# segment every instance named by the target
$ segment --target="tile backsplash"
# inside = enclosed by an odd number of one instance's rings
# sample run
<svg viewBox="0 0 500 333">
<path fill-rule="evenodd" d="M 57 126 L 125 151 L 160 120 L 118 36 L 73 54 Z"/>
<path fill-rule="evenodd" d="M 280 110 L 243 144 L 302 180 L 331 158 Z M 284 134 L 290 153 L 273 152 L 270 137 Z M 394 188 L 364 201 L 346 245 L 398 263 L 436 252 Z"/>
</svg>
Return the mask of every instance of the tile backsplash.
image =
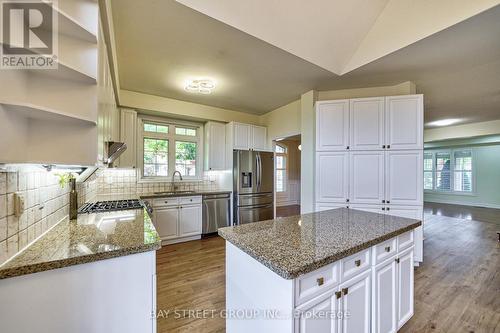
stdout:
<svg viewBox="0 0 500 333">
<path fill-rule="evenodd" d="M 0 171 L 0 264 L 13 256 L 42 234 L 68 215 L 69 205 L 69 186 L 60 187 L 57 176 L 41 169 L 32 171 Z M 18 218 L 14 214 L 14 194 L 24 197 L 24 211 Z"/>
<path fill-rule="evenodd" d="M 192 190 L 196 191 L 217 190 L 221 188 L 220 179 L 222 174 L 215 172 L 205 173 L 204 179 L 196 181 L 169 182 L 141 182 L 138 173 L 136 169 L 100 169 L 88 180 L 84 183 L 78 185 L 79 200 L 79 204 L 95 200 L 96 194 L 106 195 L 107 194 L 148 193 L 166 191 L 170 191 L 174 189 L 174 185 L 179 190 Z"/>
</svg>

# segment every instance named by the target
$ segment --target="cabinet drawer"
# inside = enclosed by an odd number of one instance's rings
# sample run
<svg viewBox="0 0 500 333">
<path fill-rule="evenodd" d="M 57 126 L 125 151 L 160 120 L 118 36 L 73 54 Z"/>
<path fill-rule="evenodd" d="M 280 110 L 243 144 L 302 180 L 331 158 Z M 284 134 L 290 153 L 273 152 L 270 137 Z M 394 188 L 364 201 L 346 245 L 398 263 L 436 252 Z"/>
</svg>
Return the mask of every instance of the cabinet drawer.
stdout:
<svg viewBox="0 0 500 333">
<path fill-rule="evenodd" d="M 183 205 L 192 204 L 200 204 L 202 201 L 202 197 L 200 196 L 191 196 L 189 197 L 179 197 L 179 204 Z"/>
<path fill-rule="evenodd" d="M 364 271 L 369 268 L 370 268 L 371 264 L 370 259 L 370 249 L 366 249 L 348 257 L 341 260 L 341 281 L 345 281 Z"/>
<path fill-rule="evenodd" d="M 414 244 L 414 234 L 413 230 L 408 232 L 407 232 L 398 236 L 398 251 L 401 251 L 407 248 L 408 248 Z"/>
<path fill-rule="evenodd" d="M 307 301 L 328 290 L 336 287 L 339 283 L 339 261 L 317 270 L 301 276 L 295 280 L 295 306 L 302 304 Z"/>
<path fill-rule="evenodd" d="M 179 202 L 177 197 L 165 197 L 163 198 L 158 198 L 153 200 L 153 208 L 161 207 L 176 206 L 177 206 Z"/>
<path fill-rule="evenodd" d="M 373 253 L 372 253 L 374 265 L 378 264 L 384 261 L 389 258 L 393 257 L 397 252 L 397 238 L 395 237 L 391 239 L 376 245 L 373 248 Z"/>
</svg>

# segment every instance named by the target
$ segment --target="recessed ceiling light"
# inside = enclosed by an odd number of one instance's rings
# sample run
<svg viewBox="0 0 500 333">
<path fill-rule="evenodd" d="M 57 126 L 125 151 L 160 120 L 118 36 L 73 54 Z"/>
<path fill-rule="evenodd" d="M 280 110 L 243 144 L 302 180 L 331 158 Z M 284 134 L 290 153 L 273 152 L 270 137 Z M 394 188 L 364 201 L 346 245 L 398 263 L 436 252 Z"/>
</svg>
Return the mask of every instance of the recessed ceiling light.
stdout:
<svg viewBox="0 0 500 333">
<path fill-rule="evenodd" d="M 447 126 L 452 125 L 458 123 L 462 121 L 462 119 L 441 119 L 443 120 L 439 120 L 428 123 L 427 125 L 432 127 L 436 127 Z"/>
<path fill-rule="evenodd" d="M 214 80 L 208 79 L 193 79 L 195 80 L 190 80 L 186 82 L 184 88 L 187 92 L 205 94 L 211 94 L 213 89 L 215 89 L 216 84 Z"/>
</svg>

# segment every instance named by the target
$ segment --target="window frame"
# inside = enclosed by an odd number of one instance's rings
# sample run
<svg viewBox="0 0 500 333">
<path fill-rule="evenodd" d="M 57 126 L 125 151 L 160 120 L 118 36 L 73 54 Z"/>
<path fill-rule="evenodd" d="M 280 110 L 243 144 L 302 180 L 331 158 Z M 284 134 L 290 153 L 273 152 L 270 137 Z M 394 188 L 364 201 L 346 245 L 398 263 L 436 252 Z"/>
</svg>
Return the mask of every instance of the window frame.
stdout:
<svg viewBox="0 0 500 333">
<path fill-rule="evenodd" d="M 468 196 L 476 196 L 476 158 L 475 149 L 470 147 L 459 147 L 461 148 L 445 149 L 428 149 L 424 150 L 424 154 L 432 154 L 433 168 L 433 189 L 424 189 L 424 193 L 435 194 L 463 195 Z M 455 191 L 455 152 L 461 152 L 463 151 L 471 151 L 471 180 L 472 182 L 471 191 Z M 450 190 L 442 190 L 436 189 L 436 174 L 437 170 L 436 165 L 436 153 L 445 153 L 450 154 Z"/>
<path fill-rule="evenodd" d="M 287 191 L 287 182 L 289 169 L 288 164 L 289 159 L 288 156 L 288 148 L 287 146 L 282 144 L 276 143 L 275 148 L 274 150 L 276 159 L 275 168 L 276 176 L 275 183 L 276 193 L 286 193 Z M 282 191 L 278 191 L 277 180 L 277 176 L 278 170 L 284 170 L 283 185 L 283 187 Z M 283 157 L 284 159 L 284 168 L 278 168 L 278 166 L 277 161 L 279 156 Z M 284 153 L 278 152 L 276 151 L 276 147 L 281 147 L 284 151 Z"/>
<path fill-rule="evenodd" d="M 195 176 L 182 176 L 184 181 L 201 181 L 203 177 L 203 124 L 192 122 L 161 118 L 149 116 L 138 116 L 138 145 L 137 158 L 140 175 L 139 182 L 170 182 L 173 174 L 176 169 L 176 141 L 196 143 L 196 172 Z M 144 176 L 144 138 L 165 139 L 168 141 L 168 171 L 167 176 Z M 168 126 L 168 133 L 147 132 L 143 129 L 145 123 Z M 176 133 L 175 127 L 184 127 L 196 130 L 196 136 L 182 135 Z"/>
</svg>

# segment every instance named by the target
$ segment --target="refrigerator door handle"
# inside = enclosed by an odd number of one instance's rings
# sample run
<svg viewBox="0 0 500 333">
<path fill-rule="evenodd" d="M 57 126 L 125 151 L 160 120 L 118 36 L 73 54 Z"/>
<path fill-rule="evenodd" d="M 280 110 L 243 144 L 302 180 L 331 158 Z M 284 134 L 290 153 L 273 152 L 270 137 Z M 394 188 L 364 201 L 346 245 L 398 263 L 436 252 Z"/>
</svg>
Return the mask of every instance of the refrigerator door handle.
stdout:
<svg viewBox="0 0 500 333">
<path fill-rule="evenodd" d="M 257 153 L 258 163 L 258 187 L 260 191 L 262 176 L 262 163 L 260 153 Z"/>
</svg>

